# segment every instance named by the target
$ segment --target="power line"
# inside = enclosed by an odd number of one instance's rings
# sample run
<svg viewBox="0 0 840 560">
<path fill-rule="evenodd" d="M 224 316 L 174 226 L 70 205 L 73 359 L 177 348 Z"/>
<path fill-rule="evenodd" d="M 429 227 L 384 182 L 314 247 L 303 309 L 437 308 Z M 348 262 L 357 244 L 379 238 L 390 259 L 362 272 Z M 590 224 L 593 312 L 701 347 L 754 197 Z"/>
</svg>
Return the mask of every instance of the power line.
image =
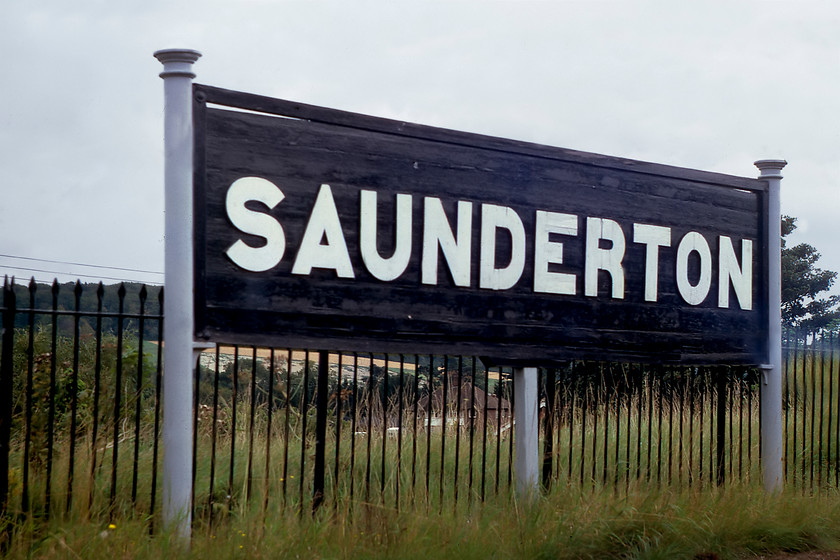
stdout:
<svg viewBox="0 0 840 560">
<path fill-rule="evenodd" d="M 163 275 L 163 272 L 138 269 L 117 267 L 102 265 L 96 265 L 81 263 L 55 260 L 4 254 L 0 254 L 0 257 L 17 259 L 55 264 L 60 264 L 86 267 L 121 271 Z M 50 271 L 40 271 L 43 272 L 52 272 Z"/>
<path fill-rule="evenodd" d="M 70 276 L 96 279 L 103 280 L 111 280 L 123 282 L 154 284 L 161 284 L 161 282 L 155 281 L 141 281 L 141 280 L 107 276 L 86 274 L 69 272 L 50 270 L 31 268 L 21 267 L 9 265 L 0 265 L 0 269 L 4 268 L 18 270 L 22 270 L 30 272 L 34 272 L 50 274 L 58 274 L 66 276 Z"/>
</svg>

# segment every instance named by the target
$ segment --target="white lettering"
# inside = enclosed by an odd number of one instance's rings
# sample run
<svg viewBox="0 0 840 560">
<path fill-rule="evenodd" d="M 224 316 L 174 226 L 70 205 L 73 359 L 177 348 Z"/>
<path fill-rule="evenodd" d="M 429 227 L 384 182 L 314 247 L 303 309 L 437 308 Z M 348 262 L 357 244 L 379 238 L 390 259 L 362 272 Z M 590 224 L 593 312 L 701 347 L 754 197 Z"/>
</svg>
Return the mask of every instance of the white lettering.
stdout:
<svg viewBox="0 0 840 560">
<path fill-rule="evenodd" d="M 570 214 L 541 211 L 536 211 L 534 275 L 534 292 L 545 293 L 575 295 L 576 291 L 576 274 L 549 271 L 549 264 L 563 264 L 563 244 L 559 242 L 552 242 L 550 238 L 551 234 L 556 234 L 576 236 L 578 232 L 578 221 L 577 216 Z"/>
<path fill-rule="evenodd" d="M 525 231 L 521 220 L 517 213 L 511 208 L 487 204 L 483 204 L 481 213 L 480 262 L 479 268 L 480 274 L 479 284 L 481 288 L 496 290 L 504 290 L 513 287 L 519 280 L 524 270 L 525 258 Z M 509 230 L 511 237 L 511 258 L 509 264 L 503 268 L 497 268 L 495 264 L 497 228 Z"/>
<path fill-rule="evenodd" d="M 609 273 L 612 281 L 612 297 L 618 299 L 624 299 L 624 270 L 622 264 L 625 251 L 625 239 L 622 229 L 618 223 L 610 219 L 587 217 L 585 265 L 585 296 L 598 296 L 598 271 L 603 270 Z M 600 248 L 601 239 L 612 241 L 612 246 L 608 249 Z"/>
<path fill-rule="evenodd" d="M 226 209 L 227 215 L 233 225 L 244 233 L 263 237 L 266 241 L 265 245 L 258 247 L 250 246 L 240 239 L 230 246 L 225 252 L 235 265 L 252 272 L 264 272 L 274 267 L 281 261 L 285 251 L 285 236 L 281 224 L 267 213 L 249 210 L 246 206 L 247 201 L 255 201 L 263 203 L 270 211 L 284 199 L 284 195 L 278 187 L 268 180 L 257 177 L 243 177 L 233 182 L 227 191 L 226 200 Z"/>
<path fill-rule="evenodd" d="M 752 310 L 752 240 L 742 239 L 741 250 L 741 266 L 739 266 L 732 243 L 731 237 L 721 236 L 719 240 L 719 289 L 718 306 L 722 308 L 729 308 L 729 284 L 732 283 L 740 308 L 746 310 Z"/>
<path fill-rule="evenodd" d="M 457 212 L 457 236 L 454 236 L 440 199 L 427 196 L 424 200 L 424 214 L 423 247 L 421 269 L 421 283 L 429 285 L 437 285 L 438 275 L 438 246 L 440 248 L 448 265 L 455 285 L 462 287 L 470 287 L 472 203 L 465 201 L 458 201 Z"/>
<path fill-rule="evenodd" d="M 406 270 L 411 256 L 412 202 L 411 194 L 396 194 L 396 216 L 395 221 L 396 233 L 395 250 L 390 258 L 382 258 L 377 249 L 377 191 L 361 190 L 360 245 L 361 256 L 367 270 L 376 278 L 383 281 L 391 281 L 397 278 Z"/>
<path fill-rule="evenodd" d="M 646 245 L 645 278 L 645 288 L 644 297 L 645 301 L 654 302 L 658 300 L 658 295 L 659 247 L 670 247 L 671 243 L 671 230 L 667 227 L 635 223 L 634 226 L 634 242 Z"/>
<path fill-rule="evenodd" d="M 334 269 L 339 278 L 351 278 L 355 277 L 331 189 L 329 185 L 323 183 L 319 191 L 303 236 L 292 271 L 293 274 L 306 275 L 310 274 L 313 268 Z M 326 241 L 325 245 L 322 240 Z"/>
<path fill-rule="evenodd" d="M 681 240 L 677 250 L 676 273 L 676 278 L 678 290 L 685 302 L 691 305 L 698 305 L 704 301 L 710 289 L 712 268 L 710 248 L 706 240 L 700 233 L 692 231 L 686 234 Z M 696 285 L 692 285 L 688 277 L 688 260 L 691 252 L 697 252 L 700 258 L 700 276 Z"/>
</svg>

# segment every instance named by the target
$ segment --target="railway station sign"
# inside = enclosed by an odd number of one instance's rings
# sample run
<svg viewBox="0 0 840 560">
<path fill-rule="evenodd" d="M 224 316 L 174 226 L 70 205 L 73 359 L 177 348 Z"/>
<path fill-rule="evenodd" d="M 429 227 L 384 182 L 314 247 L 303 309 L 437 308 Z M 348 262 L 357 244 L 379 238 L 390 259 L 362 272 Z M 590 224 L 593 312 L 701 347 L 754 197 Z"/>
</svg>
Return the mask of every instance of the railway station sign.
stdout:
<svg viewBox="0 0 840 560">
<path fill-rule="evenodd" d="M 630 361 L 759 364 L 766 358 L 767 184 L 763 181 L 617 158 L 382 119 L 195 84 L 193 113 L 195 129 L 194 184 L 195 336 L 200 340 L 369 352 L 473 354 L 499 364 L 545 364 L 580 358 Z"/>
</svg>

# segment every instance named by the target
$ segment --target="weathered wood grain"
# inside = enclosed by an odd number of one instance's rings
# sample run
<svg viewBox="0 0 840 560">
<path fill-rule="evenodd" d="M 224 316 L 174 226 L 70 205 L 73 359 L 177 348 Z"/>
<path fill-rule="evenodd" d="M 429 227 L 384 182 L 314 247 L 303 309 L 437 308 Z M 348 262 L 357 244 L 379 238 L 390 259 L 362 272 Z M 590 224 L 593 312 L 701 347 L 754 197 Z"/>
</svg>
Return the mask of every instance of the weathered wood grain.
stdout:
<svg viewBox="0 0 840 560">
<path fill-rule="evenodd" d="M 756 364 L 763 361 L 765 250 L 763 232 L 766 184 L 756 180 L 651 164 L 380 119 L 196 85 L 195 227 L 196 337 L 209 340 L 381 352 L 460 352 L 485 356 L 494 363 L 535 364 L 581 358 Z M 698 231 L 709 243 L 713 262 L 717 262 L 717 236 L 731 236 L 737 250 L 743 238 L 753 241 L 753 310 L 717 308 L 718 277 L 714 266 L 709 294 L 698 306 L 687 305 L 676 289 L 676 247 L 684 234 Z M 226 216 L 225 195 L 232 182 L 247 175 L 265 178 L 281 189 L 286 198 L 269 213 L 282 224 L 287 244 L 283 259 L 273 269 L 255 274 L 237 267 L 224 253 L 239 238 L 256 248 L 266 240 L 237 230 Z M 436 287 L 421 283 L 424 197 L 439 198 L 450 223 L 454 223 L 458 201 L 472 202 L 472 237 L 469 287 L 455 286 L 440 255 Z M 510 207 L 520 217 L 526 233 L 524 272 L 513 288 L 497 291 L 478 288 L 481 203 Z M 338 278 L 332 269 L 315 269 L 306 277 L 290 273 L 320 185 L 330 185 L 356 278 Z M 386 283 L 368 273 L 360 257 L 360 190 L 377 191 L 377 248 L 383 257 L 393 253 L 397 193 L 412 195 L 411 257 L 403 274 Z M 576 274 L 576 295 L 534 294 L 534 232 L 536 210 L 577 215 L 578 235 L 557 237 L 563 244 L 563 263 L 549 269 Z M 612 299 L 610 276 L 599 272 L 597 297 L 583 296 L 587 216 L 617 221 L 626 239 L 624 299 Z M 634 222 L 671 228 L 672 247 L 660 251 L 658 301 L 644 302 L 645 245 L 632 242 Z M 510 235 L 497 234 L 496 264 L 503 267 L 511 258 Z M 213 108 L 207 104 L 223 105 L 292 118 Z M 696 256 L 689 260 L 689 278 L 695 283 L 699 274 Z M 265 212 L 255 201 L 248 208 Z M 737 302 L 730 287 L 730 302 Z"/>
</svg>

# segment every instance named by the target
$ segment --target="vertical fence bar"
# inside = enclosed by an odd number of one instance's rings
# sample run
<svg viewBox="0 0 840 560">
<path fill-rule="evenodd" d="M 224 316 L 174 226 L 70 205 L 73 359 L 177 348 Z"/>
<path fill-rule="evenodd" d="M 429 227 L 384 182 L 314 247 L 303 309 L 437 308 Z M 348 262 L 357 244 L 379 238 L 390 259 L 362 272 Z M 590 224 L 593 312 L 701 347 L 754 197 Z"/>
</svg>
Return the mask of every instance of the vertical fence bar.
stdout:
<svg viewBox="0 0 840 560">
<path fill-rule="evenodd" d="M 29 480 L 31 456 L 31 447 L 33 412 L 34 372 L 35 343 L 34 339 L 35 329 L 35 321 L 34 316 L 36 285 L 33 277 L 29 284 L 28 345 L 26 388 L 26 423 L 24 445 L 21 507 L 23 512 L 28 513 L 30 509 L 30 489 Z"/>
<path fill-rule="evenodd" d="M 673 396 L 675 380 L 674 367 L 672 366 L 669 371 L 667 389 L 668 415 L 668 457 L 667 461 L 668 481 L 668 485 L 672 484 L 673 448 Z"/>
<path fill-rule="evenodd" d="M 234 356 L 232 366 L 232 381 L 230 423 L 230 448 L 227 491 L 226 494 L 226 510 L 230 512 L 233 505 L 234 493 L 235 460 L 236 446 L 237 422 L 238 401 L 239 373 L 240 360 L 239 359 L 239 347 L 234 345 Z"/>
<path fill-rule="evenodd" d="M 0 519 L 4 519 L 8 509 L 9 487 L 9 470 L 13 395 L 13 381 L 14 321 L 16 313 L 16 300 L 13 281 L 10 287 L 8 277 L 4 278 L 2 328 L 2 352 L 0 364 Z"/>
<path fill-rule="evenodd" d="M 365 500 L 367 503 L 370 499 L 371 467 L 371 458 L 373 423 L 373 402 L 376 386 L 375 378 L 373 374 L 374 362 L 372 354 L 368 354 L 368 379 L 366 385 L 366 396 L 367 404 L 365 413 L 366 427 L 366 438 L 367 442 L 366 455 L 365 488 Z"/>
<path fill-rule="evenodd" d="M 476 376 L 477 372 L 476 363 L 477 358 L 473 357 L 471 361 L 471 365 L 470 388 L 471 392 L 469 414 L 469 453 L 468 476 L 468 509 L 471 504 L 473 492 L 473 472 L 474 450 L 474 437 L 476 428 L 475 421 L 477 416 L 475 405 L 476 392 L 475 394 Z"/>
<path fill-rule="evenodd" d="M 515 433 L 514 432 L 514 427 L 516 411 L 516 404 L 515 381 L 511 373 L 511 381 L 508 390 L 511 413 L 509 416 L 508 443 L 508 459 L 507 480 L 508 490 L 511 491 L 513 477 L 512 477 L 514 446 Z M 536 476 L 535 474 L 534 484 L 536 484 Z"/>
<path fill-rule="evenodd" d="M 572 362 L 572 377 L 570 385 L 570 395 L 571 405 L 568 417 L 569 417 L 568 460 L 568 481 L 570 485 L 573 478 L 573 469 L 574 427 L 576 418 L 575 414 L 578 397 L 576 389 L 578 384 L 576 375 L 577 369 L 577 362 Z"/>
<path fill-rule="evenodd" d="M 299 484 L 299 507 L 298 512 L 302 519 L 304 512 L 304 497 L 305 477 L 307 430 L 307 424 L 309 401 L 309 381 L 310 359 L 310 352 L 307 350 L 304 355 L 303 386 L 299 410 L 301 415 L 301 436 L 300 459 Z"/>
<path fill-rule="evenodd" d="M 262 509 L 264 518 L 267 511 L 269 499 L 271 482 L 271 471 L 270 467 L 271 451 L 271 442 L 273 439 L 272 426 L 274 404 L 275 366 L 276 368 L 275 355 L 275 349 L 271 347 L 269 355 L 268 382 L 267 393 L 265 443 L 264 481 L 263 492 L 263 504 Z M 336 426 L 340 425 L 339 421 Z"/>
<path fill-rule="evenodd" d="M 333 503 L 334 509 L 337 508 L 338 502 L 339 486 L 341 435 L 342 437 L 342 432 L 341 428 L 343 423 L 343 404 L 342 375 L 344 364 L 344 355 L 340 353 L 337 356 L 337 375 L 335 397 L 336 397 L 335 410 L 335 444 L 334 467 L 333 494 Z"/>
<path fill-rule="evenodd" d="M 358 405 L 358 356 L 354 352 L 353 359 L 352 400 L 351 432 L 350 447 L 350 463 L 349 500 L 352 505 L 355 485 L 355 458 Z"/>
<path fill-rule="evenodd" d="M 250 378 L 250 390 L 249 399 L 250 401 L 248 427 L 248 452 L 247 461 L 246 484 L 245 501 L 249 503 L 252 492 L 253 476 L 253 460 L 255 433 L 256 397 L 257 375 L 257 364 L 258 356 L 256 347 L 252 346 L 251 349 L 252 354 Z"/>
<path fill-rule="evenodd" d="M 412 498 L 416 498 L 416 474 L 417 452 L 417 441 L 418 439 L 417 424 L 419 409 L 420 394 L 419 391 L 419 379 L 420 375 L 419 364 L 419 356 L 414 355 L 414 371 L 413 394 L 412 441 L 411 479 L 411 492 Z"/>
<path fill-rule="evenodd" d="M 453 499 L 455 511 L 457 511 L 459 475 L 460 445 L 462 420 L 461 409 L 463 369 L 463 356 L 458 356 L 458 375 L 457 380 L 458 384 L 457 388 L 455 414 L 455 424 L 456 428 L 455 437 L 455 454 L 453 484 Z"/>
<path fill-rule="evenodd" d="M 430 472 L 431 450 L 431 434 L 434 388 L 434 356 L 429 355 L 429 367 L 427 379 L 427 404 L 425 425 L 426 429 L 425 477 L 425 500 L 428 508 L 430 497 Z"/>
<path fill-rule="evenodd" d="M 389 417 L 388 419 L 389 391 L 389 357 L 386 353 L 384 357 L 382 392 L 381 404 L 382 408 L 382 431 L 381 440 L 382 438 L 380 473 L 380 500 L 384 501 L 384 497 L 386 477 L 386 451 L 388 435 Z"/>
<path fill-rule="evenodd" d="M 683 478 L 684 448 L 684 422 L 685 418 L 684 403 L 686 389 L 687 369 L 684 367 L 679 369 L 680 375 L 680 379 L 678 384 L 679 400 L 679 427 L 678 462 L 678 485 L 682 488 Z"/>
<path fill-rule="evenodd" d="M 705 433 L 704 419 L 705 405 L 706 397 L 705 368 L 695 368 L 697 374 L 698 380 L 702 384 L 699 390 L 699 415 L 698 422 L 699 438 L 698 461 L 698 481 L 701 489 L 703 485 L 704 459 L 704 431 Z"/>
<path fill-rule="evenodd" d="M 69 513 L 72 505 L 75 464 L 75 457 L 77 422 L 79 369 L 80 339 L 80 313 L 82 289 L 81 283 L 77 280 L 74 289 L 73 341 L 73 360 L 70 389 L 71 399 L 71 414 L 67 484 L 67 494 L 65 512 Z"/>
<path fill-rule="evenodd" d="M 402 474 L 402 458 L 403 436 L 403 412 L 404 390 L 405 360 L 405 356 L 401 354 L 400 357 L 398 394 L 397 415 L 397 464 L 395 480 L 395 510 L 400 511 L 400 485 Z"/>
<path fill-rule="evenodd" d="M 293 360 L 292 350 L 287 348 L 286 369 L 286 387 L 284 403 L 285 412 L 284 425 L 284 433 L 283 466 L 282 487 L 283 507 L 287 507 L 287 498 L 288 480 L 289 472 L 288 467 L 290 432 L 290 413 L 292 388 L 291 381 L 291 375 Z"/>
<path fill-rule="evenodd" d="M 480 498 L 482 502 L 485 500 L 486 465 L 487 440 L 488 408 L 490 387 L 489 384 L 489 368 L 485 367 L 484 376 L 484 384 L 485 390 L 484 395 L 482 427 L 482 457 L 481 480 Z"/>
<path fill-rule="evenodd" d="M 633 394 L 637 385 L 635 377 L 633 374 L 633 366 L 628 364 L 629 379 L 625 372 L 626 386 L 626 407 L 627 411 L 626 418 L 626 439 L 625 452 L 626 458 L 625 481 L 625 494 L 629 495 L 629 490 L 631 463 L 631 425 L 632 402 Z"/>
<path fill-rule="evenodd" d="M 502 421 L 502 406 L 504 394 L 503 392 L 502 373 L 501 368 L 498 368 L 498 374 L 497 395 L 498 397 L 497 408 L 496 443 L 494 491 L 497 496 L 499 492 L 501 473 L 500 469 L 501 449 Z"/>
<path fill-rule="evenodd" d="M 726 381 L 721 368 L 716 368 L 712 371 L 716 378 L 716 394 L 717 398 L 716 411 L 716 481 L 718 486 L 723 486 L 725 482 L 725 439 L 726 417 Z"/>
<path fill-rule="evenodd" d="M 752 483 L 752 447 L 753 435 L 752 431 L 753 415 L 753 381 L 756 371 L 755 369 L 751 369 L 747 388 L 748 390 L 747 395 L 748 413 L 747 430 L 748 434 L 747 439 L 747 462 L 748 466 L 747 475 L 747 481 Z"/>
<path fill-rule="evenodd" d="M 801 480 L 803 493 L 806 488 L 807 482 L 807 441 L 808 425 L 807 421 L 808 405 L 808 392 L 807 365 L 808 352 L 807 343 L 807 331 L 803 335 L 802 361 L 803 360 L 801 375 L 801 417 L 800 421 L 801 429 L 801 452 L 800 456 L 801 460 Z"/>
<path fill-rule="evenodd" d="M 135 386 L 134 449 L 132 476 L 132 503 L 136 503 L 138 480 L 138 468 L 140 448 L 140 421 L 142 410 L 142 396 L 144 361 L 144 347 L 145 308 L 147 295 L 147 291 L 144 284 L 139 293 L 140 313 L 138 331 L 138 348 L 136 382 Z"/>
<path fill-rule="evenodd" d="M 590 393 L 587 382 L 581 389 L 581 404 L 580 411 L 581 415 L 580 432 L 580 472 L 579 474 L 581 487 L 583 487 L 585 479 L 585 470 L 586 450 L 587 446 L 586 441 L 586 433 L 587 419 L 589 412 Z M 588 378 L 590 373 L 588 364 L 583 363 L 584 382 Z"/>
<path fill-rule="evenodd" d="M 550 490 L 553 464 L 554 451 L 553 447 L 554 429 L 553 414 L 555 407 L 556 368 L 548 368 L 545 373 L 545 403 L 543 423 L 544 429 L 543 455 L 542 466 L 542 486 L 546 491 Z"/>
<path fill-rule="evenodd" d="M 647 374 L 647 385 L 648 393 L 646 401 L 648 420 L 647 425 L 646 466 L 646 482 L 650 482 L 652 474 L 652 466 L 651 462 L 652 448 L 652 430 L 654 423 L 653 389 L 656 377 L 653 369 L 648 367 Z"/>
<path fill-rule="evenodd" d="M 820 492 L 823 480 L 823 424 L 824 410 L 825 388 L 825 332 L 823 331 L 820 338 L 820 361 L 819 376 L 820 380 L 819 403 L 818 441 L 818 451 L 817 455 L 818 473 L 817 487 Z"/>
<path fill-rule="evenodd" d="M 57 299 L 60 287 L 56 279 L 52 284 L 51 329 L 51 339 L 49 357 L 48 421 L 47 432 L 47 459 L 45 489 L 45 518 L 50 519 L 52 500 L 52 475 L 54 448 L 55 405 L 56 397 L 56 374 L 58 317 L 57 313 L 58 307 Z"/>
<path fill-rule="evenodd" d="M 96 475 L 99 420 L 99 404 L 101 384 L 102 354 L 102 313 L 104 290 L 103 282 L 99 282 L 96 293 L 97 297 L 97 311 L 96 316 L 95 339 L 94 376 L 92 431 L 90 453 L 91 457 L 89 473 L 88 513 L 93 507 L 95 488 L 94 484 Z M 30 310 L 30 341 L 32 340 L 32 332 L 34 328 L 34 316 Z M 31 400 L 31 391 L 27 387 L 27 401 Z M 155 480 L 156 470 L 153 468 L 153 490 Z M 157 432 L 155 432 L 155 445 L 157 442 Z M 151 504 L 154 505 L 154 491 Z M 30 351 L 34 350 L 30 342 Z M 24 454 L 28 459 L 28 451 Z M 30 307 L 35 307 L 33 301 Z M 27 447 L 29 439 L 27 435 Z M 154 506 L 150 510 L 154 512 Z M 34 280 L 32 286 L 34 287 Z"/>
<path fill-rule="evenodd" d="M 792 434 L 792 444 L 793 456 L 789 461 L 791 465 L 791 476 L 793 480 L 793 486 L 795 489 L 797 485 L 798 447 L 798 437 L 797 416 L 799 408 L 799 398 L 798 373 L 799 369 L 798 365 L 799 361 L 799 339 L 801 331 L 797 328 L 794 332 L 794 355 L 792 368 L 793 372 L 792 378 L 793 390 Z"/>
<path fill-rule="evenodd" d="M 163 358 L 163 312 L 164 288 L 160 287 L 158 294 L 158 313 L 156 318 L 158 327 L 157 350 L 155 373 L 155 386 L 153 432 L 153 446 L 150 509 L 150 534 L 154 533 L 157 490 L 159 445 L 162 384 Z M 98 371 L 97 373 L 97 386 L 98 384 Z M 102 285 L 100 282 L 100 290 Z"/>
<path fill-rule="evenodd" d="M 809 428 L 809 440 L 810 444 L 808 448 L 809 462 L 809 482 L 812 493 L 814 489 L 815 469 L 814 452 L 816 447 L 815 440 L 816 414 L 817 387 L 816 378 L 816 363 L 817 359 L 816 342 L 817 334 L 815 330 L 811 335 L 811 347 L 810 351 L 811 361 L 810 375 L 811 379 L 810 419 Z"/>
<path fill-rule="evenodd" d="M 209 483 L 208 504 L 208 510 L 209 520 L 212 525 L 214 511 L 215 491 L 216 452 L 217 442 L 219 393 L 220 375 L 220 348 L 217 344 L 215 351 L 214 376 L 213 384 L 211 438 Z"/>
<path fill-rule="evenodd" d="M 113 415 L 113 439 L 112 446 L 111 487 L 109 505 L 109 510 L 113 512 L 116 504 L 118 457 L 120 438 L 120 424 L 122 401 L 123 348 L 124 342 L 124 302 L 126 291 L 124 284 L 120 284 L 118 291 L 118 300 L 116 364 L 115 389 Z"/>
<path fill-rule="evenodd" d="M 656 387 L 657 395 L 657 451 L 656 474 L 657 484 L 660 488 L 662 484 L 662 468 L 663 464 L 662 457 L 663 433 L 663 408 L 664 392 L 663 388 L 664 374 L 664 369 L 660 364 L 654 368 L 656 378 L 654 382 Z"/>
<path fill-rule="evenodd" d="M 590 483 L 595 487 L 597 479 L 596 474 L 596 470 L 598 459 L 598 421 L 601 407 L 600 398 L 602 388 L 603 376 L 603 363 L 596 365 L 593 364 L 593 371 L 597 371 L 597 381 L 591 385 L 592 393 L 592 400 L 591 404 L 592 416 L 592 443 Z"/>
<path fill-rule="evenodd" d="M 732 481 L 733 471 L 733 460 L 734 456 L 733 445 L 733 405 L 734 385 L 732 377 L 732 367 L 727 367 L 723 370 L 725 373 L 725 396 L 728 401 L 728 448 L 729 465 L 728 470 L 728 474 L 730 485 Z"/>
<path fill-rule="evenodd" d="M 689 367 L 687 371 L 688 394 L 689 402 L 689 421 L 688 454 L 688 462 L 687 475 L 689 489 L 693 485 L 694 477 L 694 428 L 695 408 L 694 404 L 695 400 L 695 376 L 696 368 Z"/>
<path fill-rule="evenodd" d="M 329 385 L 329 352 L 320 350 L 318 364 L 316 396 L 316 413 L 315 446 L 312 509 L 313 513 L 317 511 L 323 503 L 325 486 L 327 414 Z"/>
<path fill-rule="evenodd" d="M 641 444 L 642 438 L 642 431 L 643 409 L 644 395 L 645 373 L 644 366 L 640 364 L 638 371 L 638 380 L 636 385 L 637 401 L 636 455 L 636 482 L 640 481 L 641 476 L 642 460 L 641 462 L 642 452 Z"/>
<path fill-rule="evenodd" d="M 441 511 L 443 506 L 445 469 L 445 458 L 447 418 L 447 411 L 449 386 L 448 379 L 448 364 L 449 356 L 445 355 L 443 357 L 442 382 L 442 396 L 441 419 L 441 454 L 439 478 L 439 497 Z"/>
<path fill-rule="evenodd" d="M 610 406 L 610 383 L 607 382 L 604 374 L 605 369 L 602 363 L 601 368 L 601 399 L 602 401 L 601 406 L 604 411 L 604 423 L 603 454 L 602 477 L 601 483 L 604 487 L 606 484 L 608 469 L 608 457 Z M 609 373 L 611 383 L 611 370 L 608 366 L 605 371 Z"/>
<path fill-rule="evenodd" d="M 621 434 L 621 398 L 619 390 L 620 384 L 615 379 L 615 375 L 613 370 L 613 382 L 612 389 L 615 406 L 615 422 L 616 420 L 615 437 L 614 468 L 613 484 L 615 493 L 617 493 L 620 474 L 619 468 L 620 462 Z M 626 383 L 621 388 L 622 390 L 626 388 Z M 626 382 L 626 373 L 623 378 Z"/>
<path fill-rule="evenodd" d="M 198 434 L 200 410 L 199 401 L 200 392 L 199 394 L 201 368 L 200 367 L 200 351 L 196 349 L 193 356 L 194 365 L 194 387 L 197 388 L 193 391 L 192 408 L 193 417 L 192 434 Z M 198 440 L 195 436 L 192 440 L 191 486 L 190 501 L 190 514 L 191 520 L 195 515 L 195 503 L 196 497 L 195 492 L 198 463 Z"/>
<path fill-rule="evenodd" d="M 834 414 L 832 414 L 832 407 L 835 408 L 836 414 L 840 415 L 840 403 L 835 407 L 833 395 L 834 379 L 836 371 L 835 368 L 835 349 L 840 338 L 840 333 L 835 333 L 832 340 L 830 337 L 830 351 L 829 390 L 829 414 L 828 437 L 828 456 L 832 457 L 831 451 L 832 431 L 831 427 Z M 835 487 L 840 486 L 840 448 L 837 444 L 837 439 L 840 434 L 840 421 L 839 419 L 835 434 L 834 458 L 835 472 Z M 829 468 L 827 475 L 830 481 L 831 474 L 829 462 Z M 838 395 L 840 395 L 840 385 L 838 388 Z"/>
<path fill-rule="evenodd" d="M 784 391 L 783 395 L 784 411 L 783 426 L 784 430 L 783 435 L 784 449 L 783 447 L 784 465 L 783 475 L 785 484 L 789 483 L 789 469 L 791 461 L 789 446 L 791 436 L 790 417 L 790 409 L 792 404 L 791 393 L 791 372 L 793 368 L 791 366 L 792 355 L 791 348 L 791 330 L 787 329 L 784 334 L 784 339 L 787 344 L 784 355 L 783 364 L 783 385 Z"/>
<path fill-rule="evenodd" d="M 747 370 L 739 369 L 738 372 L 738 381 L 737 385 L 738 391 L 738 402 L 739 406 L 738 421 L 738 476 L 739 482 L 743 482 L 743 450 L 744 446 L 743 431 L 744 424 L 743 420 L 744 410 L 743 412 L 745 377 Z"/>
</svg>

